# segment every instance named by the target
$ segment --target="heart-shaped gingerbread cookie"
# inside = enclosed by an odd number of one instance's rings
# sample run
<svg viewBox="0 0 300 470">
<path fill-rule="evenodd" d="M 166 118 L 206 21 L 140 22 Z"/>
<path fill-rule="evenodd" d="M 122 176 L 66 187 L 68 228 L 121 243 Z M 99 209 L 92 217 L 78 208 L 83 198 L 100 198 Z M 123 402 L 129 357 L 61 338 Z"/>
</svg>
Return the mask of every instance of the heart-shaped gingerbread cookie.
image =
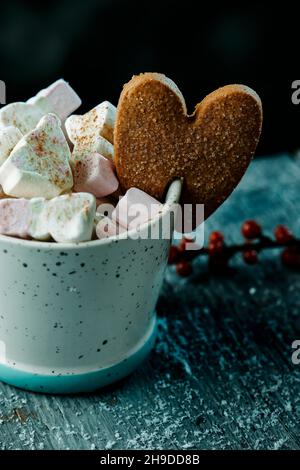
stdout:
<svg viewBox="0 0 300 470">
<path fill-rule="evenodd" d="M 176 178 L 183 177 L 184 181 L 181 203 L 204 204 L 205 219 L 228 197 L 240 180 L 248 166 L 255 151 L 260 135 L 262 123 L 262 108 L 260 99 L 254 91 L 243 85 L 228 85 L 213 92 L 197 105 L 193 114 L 188 116 L 184 98 L 175 83 L 162 74 L 146 73 L 134 77 L 124 87 L 119 100 L 114 134 L 115 160 L 117 172 L 121 186 L 125 190 L 134 186 L 161 200 L 170 182 Z"/>
</svg>

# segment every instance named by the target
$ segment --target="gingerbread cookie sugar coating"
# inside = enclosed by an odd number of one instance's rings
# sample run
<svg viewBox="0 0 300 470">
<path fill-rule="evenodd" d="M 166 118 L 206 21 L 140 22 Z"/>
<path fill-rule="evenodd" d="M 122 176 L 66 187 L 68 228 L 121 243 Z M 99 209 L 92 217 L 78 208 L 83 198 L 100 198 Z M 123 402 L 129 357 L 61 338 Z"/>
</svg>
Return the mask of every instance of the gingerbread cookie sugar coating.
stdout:
<svg viewBox="0 0 300 470">
<path fill-rule="evenodd" d="M 241 179 L 251 160 L 259 140 L 262 123 L 262 108 L 260 99 L 254 91 L 243 85 L 228 85 L 213 92 L 197 105 L 193 114 L 188 116 L 183 96 L 175 84 L 162 74 L 146 73 L 134 77 L 124 86 L 118 105 L 114 135 L 115 161 L 118 177 L 123 191 L 135 186 L 161 201 L 171 181 L 180 177 L 184 178 L 181 204 L 204 204 L 206 219 L 227 198 Z"/>
</svg>

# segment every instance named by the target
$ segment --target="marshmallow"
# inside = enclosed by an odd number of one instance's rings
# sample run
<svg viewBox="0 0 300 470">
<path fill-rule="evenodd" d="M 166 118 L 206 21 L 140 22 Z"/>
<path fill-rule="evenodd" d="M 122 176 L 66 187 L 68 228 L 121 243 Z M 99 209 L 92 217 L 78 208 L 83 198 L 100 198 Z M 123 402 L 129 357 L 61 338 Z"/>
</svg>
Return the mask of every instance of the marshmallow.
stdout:
<svg viewBox="0 0 300 470">
<path fill-rule="evenodd" d="M 106 197 L 96 198 L 96 201 L 97 211 L 105 204 L 109 205 L 112 209 L 113 210 L 115 206 L 115 202 L 113 198 L 114 197 L 108 196 L 110 197 Z"/>
<path fill-rule="evenodd" d="M 14 126 L 18 128 L 22 134 L 26 134 L 36 127 L 36 126 L 45 113 L 55 113 L 63 120 L 81 105 L 81 100 L 70 86 L 65 81 L 61 79 L 40 92 L 34 97 L 25 102 L 15 102 L 1 108 L 0 113 L 0 127 Z"/>
<path fill-rule="evenodd" d="M 94 222 L 94 234 L 97 239 L 96 231 L 96 227 L 97 225 L 103 218 L 107 217 L 111 219 L 111 216 L 115 206 L 111 198 L 105 197 L 104 198 L 100 198 L 96 199 L 96 210 Z"/>
<path fill-rule="evenodd" d="M 86 143 L 73 144 L 70 140 L 69 135 L 66 131 L 66 134 L 69 141 L 74 145 L 72 153 L 71 160 L 74 167 L 77 163 L 83 161 L 86 157 L 92 153 L 97 153 L 103 156 L 109 160 L 113 162 L 113 155 L 114 149 L 112 144 L 107 141 L 102 137 L 98 135 L 95 145 L 89 145 L 86 141 Z"/>
<path fill-rule="evenodd" d="M 72 112 L 74 112 L 81 104 L 81 100 L 74 90 L 70 86 L 67 82 L 62 79 L 59 79 L 51 85 L 45 89 L 41 90 L 36 96 L 28 100 L 27 103 L 33 105 L 38 106 L 46 110 L 47 113 L 54 113 L 58 115 L 63 122 Z"/>
<path fill-rule="evenodd" d="M 0 165 L 2 165 L 9 156 L 12 150 L 22 137 L 22 135 L 18 128 L 17 128 L 13 126 L 9 126 L 5 128 L 0 128 Z"/>
<path fill-rule="evenodd" d="M 47 203 L 47 212 L 45 215 L 48 221 L 48 229 L 53 239 L 57 242 L 74 243 L 78 243 L 91 240 L 96 209 L 96 202 L 93 195 L 86 193 L 72 193 L 74 194 L 64 195 L 53 199 Z"/>
<path fill-rule="evenodd" d="M 114 192 L 118 189 L 119 183 L 114 171 L 114 167 L 112 162 L 101 155 L 97 153 L 91 153 L 84 158 L 73 163 L 74 190 L 78 192 L 89 192 L 98 198 L 106 196 Z"/>
<path fill-rule="evenodd" d="M 0 200 L 0 233 L 5 235 L 14 236 L 22 238 L 32 238 L 40 240 L 46 240 L 50 238 L 50 235 L 47 230 L 47 225 L 43 217 L 43 213 L 45 206 L 45 198 L 34 198 L 30 200 L 24 199 L 4 199 Z"/>
<path fill-rule="evenodd" d="M 0 233 L 6 235 L 12 236 L 16 236 L 22 238 L 28 238 L 29 224 L 29 201 L 24 199 L 2 199 L 0 202 Z"/>
<path fill-rule="evenodd" d="M 29 236 L 34 239 L 43 241 L 50 240 L 51 236 L 48 225 L 48 201 L 44 198 L 39 197 L 29 200 L 30 216 L 30 223 Z"/>
<path fill-rule="evenodd" d="M 96 214 L 99 214 L 101 217 L 106 216 L 110 217 L 110 219 L 115 208 L 115 204 L 112 198 L 97 198 L 96 201 L 97 207 Z"/>
<path fill-rule="evenodd" d="M 136 188 L 130 188 L 126 193 L 119 201 L 112 214 L 112 219 L 117 222 L 128 230 L 130 230 L 138 227 L 142 224 L 155 217 L 162 212 L 163 206 L 161 203 L 146 193 Z"/>
<path fill-rule="evenodd" d="M 0 182 L 5 193 L 11 196 L 29 198 L 41 196 L 50 199 L 62 193 L 71 189 L 73 185 L 73 178 L 69 162 L 70 158 L 70 150 L 65 137 L 61 129 L 59 118 L 53 114 L 46 114 L 39 122 L 37 126 L 34 130 L 23 137 L 14 148 L 7 159 L 0 168 Z"/>
<path fill-rule="evenodd" d="M 96 234 L 99 239 L 108 238 L 114 236 L 116 236 L 122 233 L 126 232 L 126 229 L 117 223 L 116 223 L 108 217 L 101 217 L 96 226 Z"/>
<path fill-rule="evenodd" d="M 52 237 L 56 242 L 73 242 L 77 243 L 91 240 L 96 208 L 95 198 L 89 194 L 79 193 L 56 197 L 49 201 L 43 198 L 21 199 L 4 199 L 0 200 L 0 233 L 5 235 L 16 236 L 22 238 L 32 238 L 38 240 L 48 240 Z"/>
</svg>

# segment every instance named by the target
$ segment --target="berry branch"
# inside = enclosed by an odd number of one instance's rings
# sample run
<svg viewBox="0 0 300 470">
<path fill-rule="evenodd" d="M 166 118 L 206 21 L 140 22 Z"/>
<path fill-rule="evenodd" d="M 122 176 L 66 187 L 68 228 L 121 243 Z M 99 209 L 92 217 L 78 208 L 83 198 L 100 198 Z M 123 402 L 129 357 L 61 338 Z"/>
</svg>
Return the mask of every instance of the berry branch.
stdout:
<svg viewBox="0 0 300 470">
<path fill-rule="evenodd" d="M 191 262 L 196 258 L 200 256 L 208 256 L 209 264 L 209 268 L 213 271 L 226 271 L 229 267 L 229 263 L 232 257 L 240 252 L 246 264 L 252 265 L 258 262 L 258 254 L 265 249 L 281 248 L 281 260 L 284 265 L 290 268 L 296 269 L 300 269 L 300 240 L 295 237 L 285 225 L 278 225 L 274 231 L 274 239 L 263 234 L 261 227 L 256 221 L 252 220 L 245 221 L 241 228 L 241 232 L 245 240 L 243 243 L 229 246 L 224 242 L 224 235 L 220 232 L 215 231 L 210 234 L 208 246 L 197 250 L 188 250 L 186 246 L 194 240 L 183 238 L 178 246 L 172 245 L 170 249 L 168 263 L 176 265 L 176 270 L 178 275 L 185 277 L 191 274 L 193 269 Z"/>
</svg>

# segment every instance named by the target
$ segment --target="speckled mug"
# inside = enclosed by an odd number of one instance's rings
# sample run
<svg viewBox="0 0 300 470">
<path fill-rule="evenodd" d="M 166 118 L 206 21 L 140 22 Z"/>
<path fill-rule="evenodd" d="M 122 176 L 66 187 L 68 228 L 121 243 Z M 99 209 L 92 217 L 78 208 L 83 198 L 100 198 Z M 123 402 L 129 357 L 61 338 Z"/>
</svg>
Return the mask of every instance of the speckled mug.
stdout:
<svg viewBox="0 0 300 470">
<path fill-rule="evenodd" d="M 113 238 L 77 244 L 60 244 L 29 241 L 0 236 L 0 380 L 27 390 L 51 393 L 74 393 L 92 391 L 116 381 L 132 372 L 146 357 L 154 344 L 156 325 L 155 306 L 162 282 L 171 239 L 153 239 L 146 237 L 150 227 L 154 230 L 159 221 L 169 216 L 173 203 L 179 201 L 181 182 L 176 181 L 170 186 L 161 216 L 141 226 L 139 239 L 128 238 L 125 233 Z"/>
</svg>

